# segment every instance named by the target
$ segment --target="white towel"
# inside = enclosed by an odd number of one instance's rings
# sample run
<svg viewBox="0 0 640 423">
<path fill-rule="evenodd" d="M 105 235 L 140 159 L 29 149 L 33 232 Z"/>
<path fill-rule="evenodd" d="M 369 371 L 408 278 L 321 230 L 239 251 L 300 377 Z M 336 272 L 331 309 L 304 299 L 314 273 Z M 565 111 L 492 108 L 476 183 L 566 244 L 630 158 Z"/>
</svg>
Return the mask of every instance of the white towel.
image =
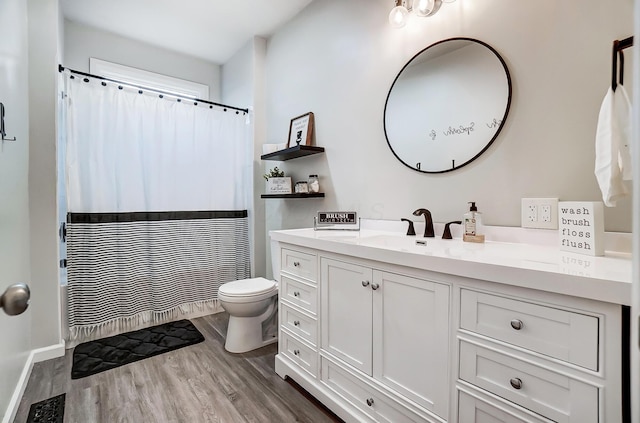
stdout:
<svg viewBox="0 0 640 423">
<path fill-rule="evenodd" d="M 615 111 L 618 123 L 620 137 L 618 145 L 619 147 L 619 163 L 622 173 L 623 180 L 632 180 L 631 154 L 630 150 L 632 130 L 631 123 L 631 103 L 627 93 L 623 85 L 618 84 L 615 94 Z"/>
<path fill-rule="evenodd" d="M 623 165 L 626 172 L 631 173 L 629 149 L 630 136 L 630 104 L 628 98 L 622 86 L 618 85 L 616 92 L 609 88 L 605 96 L 600 110 L 597 128 L 595 149 L 596 151 L 595 174 L 602 193 L 604 204 L 609 207 L 615 207 L 617 200 L 627 195 L 628 191 L 623 181 Z"/>
</svg>

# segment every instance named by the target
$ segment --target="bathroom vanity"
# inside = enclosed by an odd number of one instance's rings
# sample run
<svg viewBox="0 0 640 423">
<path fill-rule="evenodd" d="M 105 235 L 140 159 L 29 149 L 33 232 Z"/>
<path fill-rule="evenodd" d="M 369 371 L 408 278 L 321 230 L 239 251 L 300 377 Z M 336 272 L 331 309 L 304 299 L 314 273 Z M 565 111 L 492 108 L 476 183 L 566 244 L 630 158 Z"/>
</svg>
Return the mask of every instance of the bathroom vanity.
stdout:
<svg viewBox="0 0 640 423">
<path fill-rule="evenodd" d="M 363 229 L 358 232 L 299 230 L 271 231 L 274 275 L 279 275 L 279 349 L 275 365 L 278 375 L 291 378 L 347 422 L 532 422 L 609 423 L 622 422 L 628 402 L 628 357 L 622 353 L 628 346 L 628 310 L 631 290 L 631 254 L 608 252 L 606 257 L 590 257 L 562 252 L 551 243 L 488 242 L 484 244 L 464 243 L 459 239 L 426 238 L 427 245 L 416 245 L 416 238 L 389 231 Z"/>
</svg>

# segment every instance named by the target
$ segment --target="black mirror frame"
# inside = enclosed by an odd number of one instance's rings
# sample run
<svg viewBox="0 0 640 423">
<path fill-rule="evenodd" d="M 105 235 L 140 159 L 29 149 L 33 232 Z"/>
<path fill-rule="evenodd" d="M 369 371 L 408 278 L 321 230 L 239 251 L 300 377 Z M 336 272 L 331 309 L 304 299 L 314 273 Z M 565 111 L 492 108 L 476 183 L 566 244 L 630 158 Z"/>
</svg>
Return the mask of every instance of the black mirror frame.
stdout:
<svg viewBox="0 0 640 423">
<path fill-rule="evenodd" d="M 485 152 L 493 143 L 500 133 L 507 119 L 510 109 L 512 97 L 512 81 L 510 73 L 505 61 L 499 53 L 490 45 L 477 39 L 466 37 L 451 37 L 453 38 L 444 39 L 434 43 L 421 50 L 417 53 L 403 66 L 394 79 L 389 90 L 385 103 L 383 118 L 383 123 L 385 138 L 390 149 L 393 154 L 402 164 L 415 171 L 430 174 L 437 174 L 449 172 L 459 169 L 472 162 Z M 426 171 L 409 165 L 398 156 L 391 145 L 387 132 L 386 117 L 389 98 L 394 87 L 398 79 L 403 72 L 411 63 L 415 59 L 428 49 L 437 45 L 450 41 L 459 41 L 457 40 L 469 41 L 477 43 L 482 45 L 488 49 L 498 58 L 504 69 L 507 78 L 508 88 L 508 96 L 504 116 L 497 130 L 489 142 L 485 145 L 483 149 L 470 159 L 463 163 L 455 166 L 449 169 L 438 171 Z"/>
</svg>

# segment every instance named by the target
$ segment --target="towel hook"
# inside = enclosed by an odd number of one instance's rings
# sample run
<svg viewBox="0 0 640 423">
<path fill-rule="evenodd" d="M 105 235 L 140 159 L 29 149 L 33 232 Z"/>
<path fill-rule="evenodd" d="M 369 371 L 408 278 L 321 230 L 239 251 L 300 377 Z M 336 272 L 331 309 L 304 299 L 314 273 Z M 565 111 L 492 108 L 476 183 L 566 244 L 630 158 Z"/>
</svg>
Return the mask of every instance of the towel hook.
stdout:
<svg viewBox="0 0 640 423">
<path fill-rule="evenodd" d="M 6 138 L 5 124 L 4 121 L 5 113 L 5 109 L 4 105 L 0 101 L 0 133 L 1 139 L 0 141 L 16 141 L 16 137 L 10 138 Z"/>
<path fill-rule="evenodd" d="M 613 40 L 612 57 L 612 80 L 611 87 L 614 92 L 617 88 L 618 82 L 623 85 L 624 79 L 624 57 L 623 50 L 629 47 L 633 46 L 633 36 L 622 40 Z M 620 67 L 618 70 L 618 60 L 620 63 Z"/>
</svg>

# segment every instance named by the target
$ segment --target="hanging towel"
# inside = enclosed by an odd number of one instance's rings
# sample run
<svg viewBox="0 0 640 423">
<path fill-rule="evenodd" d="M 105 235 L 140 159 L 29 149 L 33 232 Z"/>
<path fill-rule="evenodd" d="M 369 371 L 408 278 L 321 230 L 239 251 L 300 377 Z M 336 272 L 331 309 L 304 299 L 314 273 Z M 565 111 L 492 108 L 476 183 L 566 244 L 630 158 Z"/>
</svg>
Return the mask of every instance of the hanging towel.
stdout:
<svg viewBox="0 0 640 423">
<path fill-rule="evenodd" d="M 619 163 L 622 173 L 623 180 L 632 180 L 631 152 L 630 151 L 632 129 L 631 126 L 631 103 L 628 95 L 623 85 L 618 84 L 615 94 L 615 111 L 618 123 L 620 137 L 618 145 L 619 149 Z"/>
<path fill-rule="evenodd" d="M 596 153 L 595 168 L 595 174 L 601 190 L 604 204 L 609 207 L 615 207 L 617 200 L 627 195 L 628 191 L 623 182 L 623 174 L 621 166 L 622 158 L 620 146 L 625 144 L 624 135 L 625 131 L 620 125 L 625 119 L 620 119 L 619 111 L 624 111 L 624 97 L 622 86 L 618 85 L 616 92 L 609 88 L 602 103 L 599 115 L 597 128 L 595 149 Z M 628 123 L 629 116 L 625 115 Z M 627 136 L 630 130 L 626 130 Z"/>
</svg>

